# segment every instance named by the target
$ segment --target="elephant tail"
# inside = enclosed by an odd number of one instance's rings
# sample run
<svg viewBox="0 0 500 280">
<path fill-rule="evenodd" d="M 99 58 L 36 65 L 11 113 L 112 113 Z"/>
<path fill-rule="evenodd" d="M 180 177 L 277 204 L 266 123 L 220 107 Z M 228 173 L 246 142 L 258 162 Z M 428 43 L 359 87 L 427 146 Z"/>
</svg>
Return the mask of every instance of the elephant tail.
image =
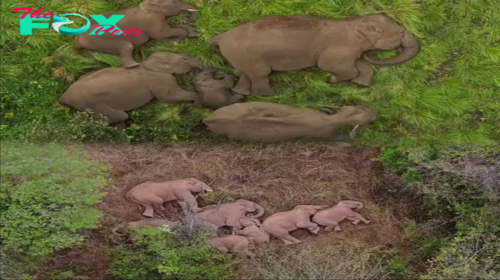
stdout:
<svg viewBox="0 0 500 280">
<path fill-rule="evenodd" d="M 136 204 L 140 211 L 141 210 L 142 210 L 141 206 L 142 204 L 138 201 L 134 199 L 135 198 L 131 196 L 130 193 L 131 192 L 127 192 L 125 196 L 127 200 L 128 200 L 134 203 L 135 204 Z"/>
</svg>

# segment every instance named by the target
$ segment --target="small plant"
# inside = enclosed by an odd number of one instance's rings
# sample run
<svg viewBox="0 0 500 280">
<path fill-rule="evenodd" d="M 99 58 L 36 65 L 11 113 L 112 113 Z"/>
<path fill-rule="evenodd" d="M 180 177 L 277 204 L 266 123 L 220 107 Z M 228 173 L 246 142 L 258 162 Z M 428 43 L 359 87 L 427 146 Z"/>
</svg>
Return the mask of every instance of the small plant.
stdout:
<svg viewBox="0 0 500 280">
<path fill-rule="evenodd" d="M 113 274 L 125 280 L 140 279 L 186 279 L 190 280 L 205 279 L 226 279 L 230 276 L 229 265 L 230 257 L 217 253 L 210 247 L 208 235 L 196 231 L 182 230 L 178 232 L 177 229 L 172 232 L 156 227 L 145 227 L 138 229 L 134 229 L 133 236 L 134 244 L 123 244 L 113 249 L 112 253 L 111 268 Z"/>
</svg>

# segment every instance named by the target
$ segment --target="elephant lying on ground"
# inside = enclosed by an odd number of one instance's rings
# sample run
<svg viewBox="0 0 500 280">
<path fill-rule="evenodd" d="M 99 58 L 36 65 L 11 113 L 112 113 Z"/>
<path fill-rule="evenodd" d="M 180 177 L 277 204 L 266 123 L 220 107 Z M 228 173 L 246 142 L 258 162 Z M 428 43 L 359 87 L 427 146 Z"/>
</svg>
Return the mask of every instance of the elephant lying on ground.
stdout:
<svg viewBox="0 0 500 280">
<path fill-rule="evenodd" d="M 246 97 L 239 94 L 233 94 L 230 90 L 234 85 L 234 75 L 226 74 L 222 77 L 216 76 L 214 72 L 208 71 L 202 71 L 193 78 L 193 84 L 200 97 L 200 101 L 202 105 L 213 110 L 235 103 L 241 102 Z"/>
<path fill-rule="evenodd" d="M 232 227 L 233 229 L 243 229 L 240 220 L 247 217 L 256 219 L 264 215 L 265 211 L 263 207 L 251 201 L 243 199 L 238 199 L 236 201 L 219 205 L 210 205 L 203 207 L 201 211 L 194 214 L 194 219 L 197 221 L 205 221 L 210 223 L 217 227 L 228 226 Z M 248 214 L 253 212 L 258 212 L 255 214 Z"/>
<path fill-rule="evenodd" d="M 302 228 L 308 229 L 312 234 L 318 234 L 319 230 L 318 225 L 310 221 L 310 217 L 318 211 L 330 207 L 327 205 L 320 206 L 310 205 L 298 205 L 294 207 L 294 209 L 289 211 L 276 213 L 264 220 L 261 227 L 262 231 L 268 234 L 276 237 L 282 240 L 287 245 L 294 244 L 303 242 L 288 234 L 290 232 Z"/>
<path fill-rule="evenodd" d="M 241 253 L 245 254 L 251 258 L 254 258 L 255 256 L 253 253 L 249 252 L 249 241 L 246 236 L 236 235 L 229 235 L 227 236 L 219 237 L 211 239 L 210 244 L 213 247 L 217 249 L 222 253 L 234 252 Z"/>
<path fill-rule="evenodd" d="M 202 121 L 214 133 L 238 140 L 265 142 L 271 142 L 301 138 L 316 138 L 324 140 L 341 141 L 350 141 L 354 140 L 356 131 L 359 127 L 374 121 L 377 117 L 376 113 L 363 106 L 349 106 L 341 107 L 335 115 L 329 115 L 316 110 L 305 108 L 297 108 L 281 104 L 261 102 L 245 102 L 231 105 L 218 109 Z M 338 134 L 336 131 L 341 127 L 346 125 L 351 125 L 355 127 L 349 135 L 343 134 Z"/>
<path fill-rule="evenodd" d="M 151 219 L 146 219 L 137 221 L 133 221 L 120 224 L 113 228 L 112 231 L 113 234 L 121 236 L 121 235 L 125 235 L 127 231 L 131 228 L 141 227 L 146 226 L 168 226 L 169 228 L 173 228 L 177 227 L 179 223 L 177 222 L 170 221 L 167 219 L 163 219 L 149 218 Z"/>
<path fill-rule="evenodd" d="M 242 235 L 247 237 L 250 243 L 249 246 L 250 249 L 253 249 L 256 244 L 266 243 L 270 241 L 270 236 L 266 233 L 261 230 L 261 224 L 259 220 L 255 219 L 243 218 L 245 219 L 240 219 L 240 223 L 244 228 L 241 230 L 237 229 L 233 232 L 238 235 Z"/>
<path fill-rule="evenodd" d="M 361 221 L 367 224 L 371 222 L 358 213 L 352 210 L 354 209 L 359 210 L 363 208 L 363 203 L 361 202 L 348 200 L 344 200 L 331 207 L 323 210 L 319 211 L 313 216 L 312 221 L 320 225 L 325 226 L 325 231 L 340 231 L 341 229 L 339 223 L 345 219 L 351 220 L 354 225 L 356 225 Z"/>
<path fill-rule="evenodd" d="M 188 55 L 164 52 L 156 52 L 143 62 L 140 67 L 132 69 L 117 68 L 108 68 L 86 74 L 73 83 L 59 99 L 60 103 L 80 111 L 91 110 L 106 117 L 109 124 L 114 124 L 124 128 L 125 122 L 129 117 L 127 111 L 138 109 L 147 104 L 156 97 L 162 102 L 168 103 L 185 102 L 194 102 L 195 106 L 201 107 L 197 93 L 193 91 L 187 91 L 181 88 L 172 74 L 183 74 L 202 67 L 202 63 L 196 58 Z"/>
<path fill-rule="evenodd" d="M 204 183 L 194 178 L 186 178 L 188 179 L 170 180 L 162 182 L 145 182 L 136 186 L 126 193 L 126 198 L 135 203 L 144 207 L 146 207 L 142 215 L 148 217 L 153 217 L 155 209 L 164 210 L 163 203 L 167 201 L 176 201 L 181 207 L 185 215 L 186 214 L 201 211 L 202 209 L 198 207 L 196 199 L 192 193 L 202 193 L 211 192 L 214 190 Z"/>
<path fill-rule="evenodd" d="M 102 14 L 104 17 L 108 18 L 113 15 L 126 15 L 116 23 L 116 26 L 128 35 L 116 34 L 112 34 L 113 30 L 100 35 L 90 35 L 90 33 L 94 34 L 95 26 L 99 24 L 95 20 L 91 19 L 91 28 L 86 32 L 76 36 L 74 47 L 78 50 L 86 49 L 103 53 L 114 54 L 120 54 L 121 66 L 128 69 L 140 66 L 133 58 L 133 52 L 134 48 L 139 47 L 151 39 L 158 40 L 173 38 L 181 38 L 196 37 L 197 35 L 192 27 L 185 25 L 173 26 L 166 22 L 166 18 L 185 13 L 192 13 L 197 11 L 195 7 L 176 0 L 144 0 L 139 6 L 122 11 L 110 12 Z M 105 26 L 102 30 L 107 30 L 110 26 Z"/>
<path fill-rule="evenodd" d="M 242 75 L 232 91 L 245 95 L 253 93 L 259 93 L 263 95 L 273 95 L 274 93 L 269 84 L 269 74 L 273 71 L 293 71 L 316 66 L 333 74 L 326 81 L 331 84 L 347 81 L 364 86 L 370 86 L 374 72 L 367 63 L 360 59 L 379 65 L 390 65 L 402 63 L 416 56 L 419 50 L 419 44 L 416 38 L 407 30 L 385 15 L 368 15 L 366 16 L 355 16 L 344 19 L 326 19 L 310 16 L 274 16 L 262 18 L 246 23 L 212 38 L 209 44 L 214 51 L 220 54 L 235 68 L 241 71 Z M 401 52 L 395 57 L 382 60 L 372 58 L 364 53 L 370 50 L 397 50 Z"/>
</svg>

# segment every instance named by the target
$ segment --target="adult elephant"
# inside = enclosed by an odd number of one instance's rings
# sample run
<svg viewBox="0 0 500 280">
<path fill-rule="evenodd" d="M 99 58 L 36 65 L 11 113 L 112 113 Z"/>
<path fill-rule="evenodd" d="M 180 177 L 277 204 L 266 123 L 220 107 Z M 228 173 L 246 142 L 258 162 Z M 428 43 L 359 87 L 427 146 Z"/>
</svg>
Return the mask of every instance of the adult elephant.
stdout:
<svg viewBox="0 0 500 280">
<path fill-rule="evenodd" d="M 355 16 L 344 19 L 326 19 L 310 16 L 276 16 L 262 18 L 242 25 L 214 37 L 209 43 L 211 48 L 220 54 L 234 67 L 242 72 L 240 79 L 232 89 L 234 92 L 245 95 L 256 93 L 263 95 L 271 95 L 275 93 L 269 86 L 269 74 L 273 71 L 293 71 L 316 66 L 333 74 L 326 81 L 331 84 L 347 81 L 363 86 L 370 86 L 374 72 L 364 60 L 379 65 L 391 65 L 406 62 L 418 54 L 419 44 L 414 35 L 385 15 L 368 15 L 366 16 Z M 399 50 L 399 55 L 388 59 L 375 59 L 364 53 L 371 50 Z"/>
<path fill-rule="evenodd" d="M 197 92 L 184 90 L 177 83 L 173 74 L 185 74 L 191 71 L 202 67 L 201 61 L 189 55 L 165 52 L 155 52 L 140 64 L 142 66 L 132 69 L 127 69 L 120 67 L 105 68 L 82 76 L 66 90 L 64 94 L 59 98 L 59 102 L 63 105 L 82 111 L 89 109 L 96 113 L 104 115 L 107 119 L 109 124 L 125 128 L 125 122 L 129 117 L 126 112 L 141 108 L 155 98 L 164 103 L 193 102 L 195 106 L 202 107 Z"/>
<path fill-rule="evenodd" d="M 194 220 L 207 222 L 216 226 L 221 227 L 226 225 L 230 226 L 234 229 L 242 229 L 243 227 L 239 220 L 247 217 L 257 219 L 263 216 L 266 210 L 260 205 L 251 201 L 243 199 L 238 199 L 236 201 L 219 205 L 209 205 L 202 208 L 203 210 L 194 214 Z M 250 214 L 253 212 L 258 212 L 255 214 Z"/>
</svg>

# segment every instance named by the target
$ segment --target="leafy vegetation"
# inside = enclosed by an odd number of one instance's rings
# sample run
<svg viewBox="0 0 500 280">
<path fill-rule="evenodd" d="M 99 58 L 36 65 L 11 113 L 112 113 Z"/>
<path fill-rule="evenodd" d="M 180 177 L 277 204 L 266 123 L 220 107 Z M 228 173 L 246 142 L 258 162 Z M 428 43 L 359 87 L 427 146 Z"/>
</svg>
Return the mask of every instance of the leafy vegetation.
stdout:
<svg viewBox="0 0 500 280">
<path fill-rule="evenodd" d="M 185 238 L 179 240 L 177 232 L 173 233 L 165 228 L 147 227 L 135 230 L 134 236 L 135 244 L 123 244 L 113 249 L 111 269 L 114 275 L 118 276 L 125 280 L 142 279 L 186 279 L 190 280 L 205 279 L 227 279 L 230 275 L 229 265 L 230 257 L 218 254 L 209 244 L 209 236 L 202 233 L 197 233 Z"/>
<path fill-rule="evenodd" d="M 136 59 L 141 60 L 154 51 L 174 51 L 195 55 L 211 66 L 232 69 L 216 54 L 209 49 L 207 43 L 213 36 L 261 16 L 299 14 L 333 18 L 382 12 L 396 19 L 417 35 L 422 44 L 421 53 L 414 59 L 401 65 L 388 67 L 377 67 L 372 88 L 362 88 L 349 84 L 329 85 L 324 82 L 329 74 L 315 69 L 272 74 L 272 84 L 278 94 L 270 97 L 252 96 L 251 100 L 267 101 L 302 106 L 315 106 L 319 104 L 348 105 L 364 104 L 379 112 L 379 119 L 360 134 L 360 143 L 380 145 L 392 143 L 405 145 L 437 142 L 447 144 L 490 143 L 500 137 L 500 101 L 499 96 L 500 78 L 500 19 L 496 16 L 500 11 L 499 1 L 483 0 L 469 0 L 456 3 L 442 0 L 432 1 L 414 1 L 410 0 L 378 1 L 322 0 L 312 3 L 296 0 L 255 1 L 249 6 L 240 0 L 192 0 L 186 1 L 201 8 L 196 25 L 201 37 L 181 43 L 169 40 L 154 41 L 136 51 Z M 23 1 L 5 0 L 2 6 L 2 38 L 3 54 L 1 59 L 2 83 L 2 133 L 7 136 L 34 135 L 48 140 L 52 137 L 96 141 L 114 137 L 103 136 L 107 131 L 102 125 L 89 133 L 84 129 L 77 137 L 80 121 L 69 121 L 75 116 L 57 103 L 57 98 L 80 75 L 92 70 L 119 65 L 118 57 L 89 51 L 78 53 L 72 47 L 74 36 L 60 35 L 51 29 L 35 29 L 32 36 L 19 35 L 19 14 L 11 10 L 22 5 L 36 8 L 41 4 L 45 11 L 60 13 L 75 12 L 85 15 L 117 10 L 137 5 L 139 0 L 106 1 L 102 0 L 76 1 Z M 127 139 L 134 141 L 165 141 L 188 140 L 200 136 L 201 118 L 211 111 L 183 105 L 152 106 L 152 111 L 142 110 L 134 113 Z M 31 130 L 53 131 L 42 135 Z M 171 20 L 183 21 L 187 17 L 179 17 Z"/>
<path fill-rule="evenodd" d="M 13 143 L 3 142 L 1 152 L 1 186 L 0 190 L 1 220 L 0 234 L 2 249 L 2 274 L 8 278 L 19 280 L 22 273 L 28 273 L 39 264 L 51 257 L 54 251 L 74 246 L 83 243 L 84 237 L 83 230 L 98 228 L 98 223 L 101 213 L 90 207 L 100 201 L 104 194 L 99 191 L 107 185 L 106 174 L 108 170 L 105 166 L 85 160 L 85 154 L 77 147 L 73 147 L 70 152 L 58 145 L 27 145 L 19 146 Z"/>
</svg>

